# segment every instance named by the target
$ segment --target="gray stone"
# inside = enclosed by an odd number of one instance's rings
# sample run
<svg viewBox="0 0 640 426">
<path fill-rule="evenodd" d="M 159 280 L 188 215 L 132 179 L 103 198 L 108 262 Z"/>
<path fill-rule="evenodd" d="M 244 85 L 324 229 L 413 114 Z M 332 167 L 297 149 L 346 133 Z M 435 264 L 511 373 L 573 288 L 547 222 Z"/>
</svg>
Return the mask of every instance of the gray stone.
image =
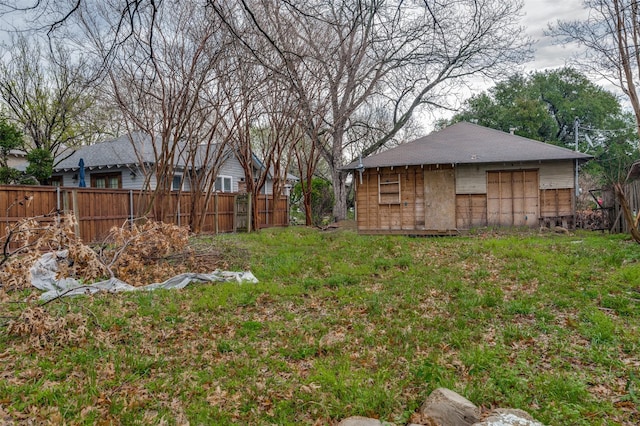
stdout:
<svg viewBox="0 0 640 426">
<path fill-rule="evenodd" d="M 483 422 L 478 422 L 472 426 L 544 426 L 543 424 L 537 421 L 528 413 L 522 410 L 516 409 L 505 409 L 499 408 L 492 411 L 489 415 Z"/>
<path fill-rule="evenodd" d="M 480 411 L 478 407 L 462 396 L 446 388 L 438 388 L 431 393 L 420 408 L 420 413 L 426 424 L 434 426 L 470 426 L 480 421 Z"/>
<path fill-rule="evenodd" d="M 368 418 L 360 416 L 354 416 L 342 420 L 337 426 L 382 426 L 382 424 L 378 419 Z"/>
<path fill-rule="evenodd" d="M 565 234 L 567 235 L 569 234 L 569 230 L 568 229 L 561 226 L 558 226 L 554 227 L 554 232 L 559 233 Z"/>
</svg>

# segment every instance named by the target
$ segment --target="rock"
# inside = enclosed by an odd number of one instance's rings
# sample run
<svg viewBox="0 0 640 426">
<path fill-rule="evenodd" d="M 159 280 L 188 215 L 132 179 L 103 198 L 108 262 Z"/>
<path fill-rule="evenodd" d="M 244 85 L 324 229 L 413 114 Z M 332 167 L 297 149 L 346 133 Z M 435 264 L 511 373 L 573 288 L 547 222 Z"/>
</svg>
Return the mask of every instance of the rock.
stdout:
<svg viewBox="0 0 640 426">
<path fill-rule="evenodd" d="M 561 233 L 567 235 L 569 234 L 569 230 L 568 229 L 561 226 L 557 226 L 553 228 L 556 233 Z"/>
<path fill-rule="evenodd" d="M 390 423 L 384 422 L 384 423 L 376 419 L 359 416 L 353 416 L 342 420 L 337 426 L 380 426 L 391 425 Z"/>
<path fill-rule="evenodd" d="M 543 424 L 537 421 L 529 414 L 523 410 L 515 409 L 505 409 L 499 408 L 492 411 L 489 415 L 483 422 L 478 422 L 472 426 L 544 426 Z"/>
<path fill-rule="evenodd" d="M 427 422 L 425 424 L 436 426 L 470 426 L 480 421 L 480 411 L 478 407 L 462 396 L 446 388 L 438 388 L 431 393 L 420 408 L 421 417 Z"/>
</svg>

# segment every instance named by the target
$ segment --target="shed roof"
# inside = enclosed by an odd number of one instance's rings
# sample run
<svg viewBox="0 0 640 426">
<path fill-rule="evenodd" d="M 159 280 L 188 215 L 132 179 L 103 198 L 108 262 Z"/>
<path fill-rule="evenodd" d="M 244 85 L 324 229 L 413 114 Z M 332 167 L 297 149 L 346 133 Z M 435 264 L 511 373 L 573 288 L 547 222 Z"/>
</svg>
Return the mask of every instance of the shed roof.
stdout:
<svg viewBox="0 0 640 426">
<path fill-rule="evenodd" d="M 416 165 L 447 164 L 471 164 L 563 160 L 577 160 L 585 161 L 593 157 L 575 151 L 466 122 L 460 122 L 441 130 L 407 143 L 361 160 L 365 168 Z M 351 171 L 358 167 L 359 161 L 355 161 L 343 168 Z"/>
</svg>

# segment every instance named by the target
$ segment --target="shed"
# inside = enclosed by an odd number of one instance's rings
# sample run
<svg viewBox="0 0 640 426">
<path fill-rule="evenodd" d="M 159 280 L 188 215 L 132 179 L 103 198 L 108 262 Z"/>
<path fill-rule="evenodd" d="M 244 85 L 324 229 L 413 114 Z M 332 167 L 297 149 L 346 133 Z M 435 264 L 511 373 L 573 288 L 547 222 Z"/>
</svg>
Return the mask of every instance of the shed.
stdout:
<svg viewBox="0 0 640 426">
<path fill-rule="evenodd" d="M 410 234 L 414 235 L 447 234 L 482 226 L 519 226 L 560 225 L 573 228 L 575 211 L 575 176 L 579 163 L 588 161 L 591 156 L 553 145 L 465 122 L 461 122 L 416 140 L 349 164 L 345 169 L 355 171 L 357 229 L 360 233 Z"/>
</svg>

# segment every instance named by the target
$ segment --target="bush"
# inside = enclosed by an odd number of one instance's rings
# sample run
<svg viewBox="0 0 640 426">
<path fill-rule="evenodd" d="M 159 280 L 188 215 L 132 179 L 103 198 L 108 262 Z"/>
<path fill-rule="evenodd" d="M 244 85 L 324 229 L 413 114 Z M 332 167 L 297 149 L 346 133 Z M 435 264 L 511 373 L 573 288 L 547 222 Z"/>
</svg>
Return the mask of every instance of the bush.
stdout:
<svg viewBox="0 0 640 426">
<path fill-rule="evenodd" d="M 322 225 L 326 217 L 331 215 L 334 204 L 334 197 L 332 185 L 328 180 L 313 177 L 311 187 L 311 209 L 312 223 L 317 226 Z M 291 201 L 292 205 L 297 206 L 304 211 L 303 198 L 303 189 L 306 182 L 298 182 L 293 188 L 291 196 Z"/>
<path fill-rule="evenodd" d="M 53 157 L 51 152 L 45 149 L 38 148 L 30 151 L 26 157 L 29 163 L 26 169 L 26 173 L 32 176 L 41 183 L 45 182 L 53 174 Z"/>
</svg>

